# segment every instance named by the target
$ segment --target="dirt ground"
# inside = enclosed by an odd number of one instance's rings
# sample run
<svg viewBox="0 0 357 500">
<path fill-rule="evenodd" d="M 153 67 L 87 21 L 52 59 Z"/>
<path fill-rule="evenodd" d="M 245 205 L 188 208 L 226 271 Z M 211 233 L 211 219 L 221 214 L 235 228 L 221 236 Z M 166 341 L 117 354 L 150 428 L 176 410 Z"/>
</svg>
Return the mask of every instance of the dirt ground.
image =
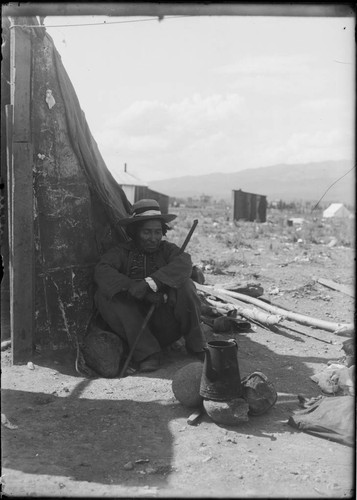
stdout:
<svg viewBox="0 0 357 500">
<path fill-rule="evenodd" d="M 161 369 L 156 372 L 145 374 L 136 373 L 123 379 L 88 379 L 77 374 L 74 367 L 75 353 L 71 350 L 32 355 L 33 366 L 11 366 L 11 350 L 2 351 L 2 412 L 16 428 L 11 429 L 2 425 L 2 489 L 6 496 L 69 497 L 131 497 L 322 498 L 353 498 L 355 449 L 298 431 L 287 424 L 288 418 L 299 408 L 297 395 L 316 396 L 323 393 L 309 377 L 324 368 L 329 360 L 340 360 L 344 354 L 341 347 L 346 337 L 291 322 L 289 327 L 279 327 L 273 332 L 259 326 L 246 333 L 215 334 L 207 329 L 207 338 L 237 339 L 241 378 L 257 370 L 263 372 L 275 386 L 278 393 L 277 403 L 265 414 L 233 427 L 215 424 L 205 413 L 197 426 L 189 426 L 186 421 L 192 411 L 178 402 L 172 393 L 172 380 L 177 370 L 193 360 L 182 350 L 166 352 Z M 223 284 L 233 281 L 260 284 L 264 289 L 264 297 L 278 306 L 317 318 L 337 322 L 352 322 L 354 317 L 354 299 L 348 295 L 325 287 L 317 282 L 317 278 L 329 279 L 341 284 L 353 286 L 354 280 L 354 243 L 348 244 L 349 234 L 340 235 L 341 226 L 332 227 L 320 223 L 321 241 L 311 242 L 317 222 L 309 222 L 311 231 L 297 226 L 287 228 L 286 221 L 273 214 L 266 224 L 244 223 L 235 225 L 221 214 L 215 215 L 197 210 L 189 212 L 182 210 L 169 240 L 182 242 L 189 222 L 199 217 L 199 225 L 188 249 L 195 263 L 203 266 L 207 284 Z"/>
</svg>

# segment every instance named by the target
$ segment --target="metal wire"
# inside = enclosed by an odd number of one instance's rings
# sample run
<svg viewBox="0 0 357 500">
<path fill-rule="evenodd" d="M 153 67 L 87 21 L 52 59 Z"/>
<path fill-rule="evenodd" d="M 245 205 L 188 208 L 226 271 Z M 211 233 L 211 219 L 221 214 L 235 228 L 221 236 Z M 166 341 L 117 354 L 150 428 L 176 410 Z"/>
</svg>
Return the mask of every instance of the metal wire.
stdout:
<svg viewBox="0 0 357 500">
<path fill-rule="evenodd" d="M 86 26 L 119 24 L 130 23 L 146 22 L 151 21 L 156 21 L 156 20 L 160 22 L 165 19 L 169 19 L 186 17 L 190 17 L 192 16 L 179 15 L 177 16 L 157 16 L 152 18 L 146 19 L 131 20 L 117 21 L 110 22 L 105 21 L 98 23 L 83 23 L 75 24 L 53 25 L 41 25 L 43 24 L 35 25 L 17 25 L 15 24 L 10 26 L 10 29 L 15 27 L 26 28 L 51 28 L 62 27 L 60 28 L 75 27 Z"/>
</svg>

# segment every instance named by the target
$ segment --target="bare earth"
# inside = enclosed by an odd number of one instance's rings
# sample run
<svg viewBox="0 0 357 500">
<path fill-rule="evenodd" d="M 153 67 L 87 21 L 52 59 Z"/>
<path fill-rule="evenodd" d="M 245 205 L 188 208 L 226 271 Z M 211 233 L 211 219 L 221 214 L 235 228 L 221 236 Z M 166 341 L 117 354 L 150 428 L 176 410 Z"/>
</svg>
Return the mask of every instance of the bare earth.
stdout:
<svg viewBox="0 0 357 500">
<path fill-rule="evenodd" d="M 179 403 L 174 397 L 171 386 L 175 371 L 193 360 L 182 350 L 167 352 L 161 370 L 150 374 L 135 374 L 122 379 L 89 379 L 79 376 L 74 369 L 75 352 L 55 352 L 46 356 L 35 353 L 32 358 L 34 369 L 25 366 L 11 366 L 11 350 L 2 352 L 2 412 L 16 428 L 12 429 L 2 426 L 2 473 L 3 493 L 9 496 L 84 497 L 228 497 L 348 498 L 353 496 L 355 449 L 298 431 L 286 424 L 289 417 L 298 407 L 297 393 L 312 397 L 322 393 L 310 376 L 326 366 L 328 361 L 343 358 L 342 343 L 346 338 L 329 332 L 291 323 L 291 328 L 279 327 L 275 333 L 258 326 L 247 333 L 217 335 L 207 330 L 207 338 L 236 338 L 239 349 L 239 365 L 241 378 L 259 369 L 274 383 L 279 395 L 276 405 L 265 415 L 250 418 L 248 423 L 233 427 L 217 425 L 205 414 L 197 426 L 189 426 L 186 421 L 192 411 Z M 205 266 L 206 284 L 237 282 L 261 283 L 265 296 L 276 305 L 313 317 L 336 322 L 353 322 L 354 298 L 316 283 L 317 278 L 329 279 L 344 285 L 353 285 L 354 275 L 353 226 L 318 226 L 318 222 L 309 222 L 301 229 L 289 227 L 279 214 L 272 214 L 266 224 L 240 223 L 237 228 L 220 212 L 194 210 L 187 212 L 182 209 L 169 240 L 181 244 L 193 219 L 198 217 L 200 222 L 188 249 L 195 263 Z M 337 243 L 328 246 L 334 236 Z M 319 240 L 312 243 L 317 231 Z M 320 339 L 303 335 L 295 330 Z"/>
</svg>

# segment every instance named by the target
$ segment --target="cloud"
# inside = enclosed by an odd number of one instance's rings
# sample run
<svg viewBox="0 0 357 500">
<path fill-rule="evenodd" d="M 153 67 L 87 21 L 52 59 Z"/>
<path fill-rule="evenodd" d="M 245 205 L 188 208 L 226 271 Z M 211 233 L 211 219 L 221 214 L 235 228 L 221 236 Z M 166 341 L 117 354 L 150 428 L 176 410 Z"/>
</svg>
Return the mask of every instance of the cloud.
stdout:
<svg viewBox="0 0 357 500">
<path fill-rule="evenodd" d="M 308 72 L 311 61 L 310 57 L 303 55 L 273 56 L 249 57 L 244 57 L 238 62 L 232 64 L 220 66 L 214 69 L 217 74 L 228 75 L 236 75 L 241 77 L 260 76 L 279 76 L 305 74 Z"/>
<path fill-rule="evenodd" d="M 278 146 L 276 142 L 264 148 L 264 165 L 283 163 L 300 163 L 329 160 L 339 160 L 345 158 L 351 158 L 353 153 L 353 139 L 351 134 L 345 134 L 339 130 L 336 129 L 327 131 L 317 131 L 314 133 L 293 133 L 286 142 Z"/>
<path fill-rule="evenodd" d="M 134 103 L 127 108 L 110 119 L 106 124 L 106 128 L 110 130 L 116 130 L 124 135 L 135 135 L 139 136 L 144 135 L 154 135 L 158 133 L 162 133 L 166 128 L 170 121 L 170 110 L 162 103 L 155 101 L 139 101 Z"/>
<path fill-rule="evenodd" d="M 96 135 L 99 144 L 106 148 L 117 148 L 119 144 L 123 147 L 132 148 L 136 150 L 142 150 L 147 145 L 151 145 L 151 149 L 157 144 L 158 149 L 182 146 L 184 140 L 188 144 L 201 138 L 207 138 L 225 130 L 228 135 L 233 121 L 239 125 L 244 123 L 243 115 L 245 106 L 242 98 L 238 94 L 226 95 L 216 94 L 204 97 L 199 94 L 195 94 L 190 98 L 186 98 L 181 101 L 168 104 L 156 101 L 143 101 L 135 102 L 123 111 L 109 118 Z"/>
<path fill-rule="evenodd" d="M 136 101 L 122 111 L 112 110 L 105 123 L 100 125 L 100 130 L 95 136 L 104 157 L 110 159 L 108 166 L 115 160 L 115 165 L 127 162 L 132 173 L 145 180 L 211 172 L 239 171 L 248 168 L 283 163 L 294 163 L 345 158 L 351 153 L 352 131 L 348 130 L 349 121 L 344 118 L 342 100 L 321 97 L 318 101 L 311 98 L 289 100 L 281 94 L 268 97 L 263 93 L 257 96 L 249 93 L 229 92 L 206 95 L 196 93 L 189 97 L 173 102 L 166 102 L 158 100 L 146 100 Z"/>
</svg>

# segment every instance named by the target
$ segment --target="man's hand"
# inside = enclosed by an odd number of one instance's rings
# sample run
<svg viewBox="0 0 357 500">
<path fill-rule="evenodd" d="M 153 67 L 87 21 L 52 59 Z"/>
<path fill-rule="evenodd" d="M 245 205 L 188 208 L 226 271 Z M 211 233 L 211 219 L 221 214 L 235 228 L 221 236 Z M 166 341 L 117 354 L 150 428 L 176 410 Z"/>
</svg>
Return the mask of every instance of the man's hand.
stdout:
<svg viewBox="0 0 357 500">
<path fill-rule="evenodd" d="M 136 299 L 141 300 L 143 299 L 150 289 L 148 285 L 145 280 L 133 280 L 128 290 L 129 295 Z"/>
<path fill-rule="evenodd" d="M 161 304 L 163 304 L 167 302 L 167 295 L 163 293 L 149 291 L 145 296 L 145 301 L 147 301 L 151 303 L 151 304 L 155 304 L 157 306 Z"/>
</svg>

